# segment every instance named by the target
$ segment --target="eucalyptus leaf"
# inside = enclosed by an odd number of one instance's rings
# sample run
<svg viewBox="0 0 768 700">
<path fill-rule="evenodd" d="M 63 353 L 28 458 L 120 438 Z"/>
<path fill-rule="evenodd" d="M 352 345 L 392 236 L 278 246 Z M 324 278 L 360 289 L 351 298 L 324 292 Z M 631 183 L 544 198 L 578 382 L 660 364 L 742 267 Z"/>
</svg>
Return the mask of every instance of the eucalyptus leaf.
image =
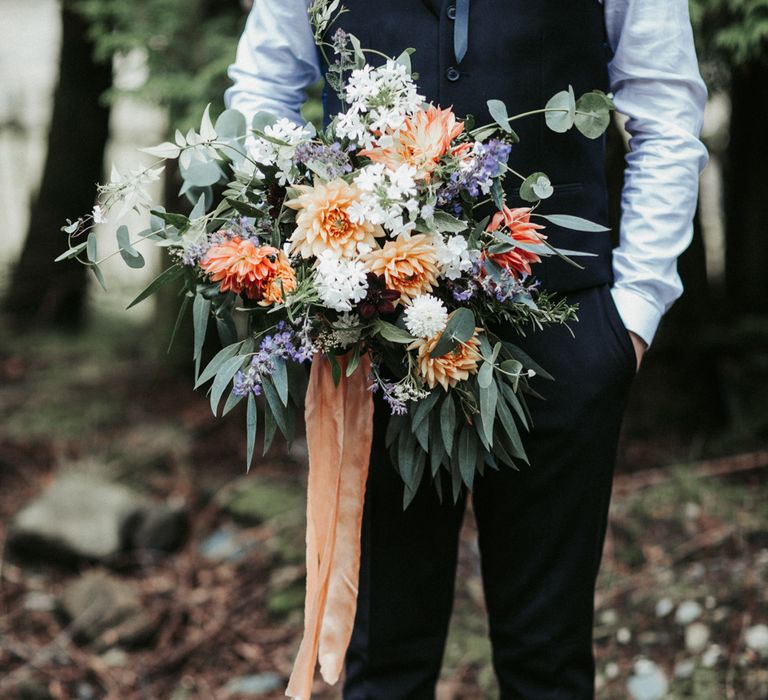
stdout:
<svg viewBox="0 0 768 700">
<path fill-rule="evenodd" d="M 219 165 L 213 160 L 194 160 L 186 167 L 180 165 L 180 173 L 185 182 L 198 187 L 203 187 L 215 184 L 220 180 L 223 174 Z"/>
<path fill-rule="evenodd" d="M 251 129 L 258 131 L 262 131 L 267 127 L 274 124 L 279 120 L 276 116 L 268 112 L 261 110 L 263 111 L 257 111 L 253 116 L 251 122 Z"/>
<path fill-rule="evenodd" d="M 546 215 L 540 214 L 541 217 L 559 226 L 574 230 L 594 232 L 601 232 L 610 231 L 610 228 L 577 216 L 558 214 L 552 214 Z"/>
<path fill-rule="evenodd" d="M 551 183 L 547 175 L 542 172 L 534 172 L 525 179 L 520 187 L 519 196 L 524 200 L 530 202 L 535 202 L 551 195 L 553 191 Z"/>
<path fill-rule="evenodd" d="M 96 278 L 99 284 L 104 291 L 108 291 L 104 277 L 102 272 L 98 265 L 94 264 L 89 267 Z"/>
<path fill-rule="evenodd" d="M 604 96 L 594 92 L 584 94 L 577 100 L 576 105 L 575 126 L 587 138 L 594 139 L 598 138 L 604 133 L 610 122 L 610 108 Z"/>
<path fill-rule="evenodd" d="M 81 252 L 86 249 L 88 244 L 87 240 L 86 240 L 65 251 L 65 252 L 55 258 L 54 262 L 59 262 L 65 259 L 71 258 L 77 256 Z"/>
<path fill-rule="evenodd" d="M 416 339 L 406 331 L 393 324 L 381 319 L 377 319 L 374 326 L 378 334 L 385 340 L 396 343 L 404 344 L 413 342 Z"/>
<path fill-rule="evenodd" d="M 493 364 L 488 361 L 484 361 L 478 373 L 477 381 L 480 388 L 483 389 L 487 388 L 493 381 Z"/>
<path fill-rule="evenodd" d="M 209 141 L 215 140 L 217 135 L 210 116 L 210 103 L 205 108 L 201 122 L 200 135 L 204 140 Z"/>
<path fill-rule="evenodd" d="M 227 109 L 218 116 L 215 125 L 215 130 L 219 137 L 234 139 L 242 138 L 246 133 L 246 118 L 241 112 L 235 109 Z"/>
<path fill-rule="evenodd" d="M 464 307 L 460 307 L 451 314 L 444 330 L 440 338 L 433 349 L 430 353 L 430 357 L 434 358 L 442 356 L 454 349 L 459 342 L 468 342 L 474 335 L 476 326 L 474 313 L 468 308 Z"/>
<path fill-rule="evenodd" d="M 509 122 L 509 117 L 507 107 L 503 101 L 496 99 L 492 99 L 487 101 L 488 110 L 490 115 L 499 126 L 506 132 L 511 132 L 511 128 Z"/>
<path fill-rule="evenodd" d="M 575 118 L 576 102 L 572 86 L 569 85 L 568 90 L 559 92 L 552 97 L 545 105 L 545 109 L 559 109 L 565 111 L 549 111 L 545 112 L 545 121 L 548 127 L 553 131 L 560 133 L 564 133 L 573 127 Z"/>
<path fill-rule="evenodd" d="M 91 262 L 97 262 L 98 258 L 98 241 L 97 236 L 95 231 L 91 231 L 87 237 L 86 246 L 86 251 L 87 259 Z"/>
<path fill-rule="evenodd" d="M 460 220 L 449 213 L 442 210 L 436 210 L 434 213 L 434 221 L 436 230 L 443 233 L 457 233 L 465 230 L 468 228 L 468 224 L 464 221 Z"/>
<path fill-rule="evenodd" d="M 156 146 L 138 149 L 141 151 L 154 156 L 165 159 L 174 159 L 178 157 L 181 151 L 179 145 L 169 142 L 165 142 Z"/>
</svg>

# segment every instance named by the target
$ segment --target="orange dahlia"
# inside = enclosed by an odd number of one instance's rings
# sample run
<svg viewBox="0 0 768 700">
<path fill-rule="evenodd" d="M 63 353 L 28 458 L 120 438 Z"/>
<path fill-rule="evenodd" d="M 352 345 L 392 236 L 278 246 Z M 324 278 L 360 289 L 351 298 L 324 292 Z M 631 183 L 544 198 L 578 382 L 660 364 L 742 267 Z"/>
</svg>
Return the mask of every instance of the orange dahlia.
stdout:
<svg viewBox="0 0 768 700">
<path fill-rule="evenodd" d="M 437 249 L 431 234 L 417 234 L 409 237 L 401 236 L 394 240 L 387 241 L 383 247 L 370 252 L 364 258 L 367 269 L 371 272 L 384 277 L 386 288 L 400 292 L 400 303 L 405 303 L 410 299 L 430 291 L 437 285 L 438 273 L 438 262 Z"/>
<path fill-rule="evenodd" d="M 266 280 L 274 275 L 278 265 L 279 250 L 270 246 L 256 246 L 251 240 L 234 237 L 234 238 L 212 246 L 200 263 L 200 267 L 209 274 L 211 281 L 220 283 L 221 292 L 231 291 L 238 294 L 244 294 L 251 299 L 260 298 L 262 287 Z"/>
<path fill-rule="evenodd" d="M 542 240 L 547 236 L 535 232 L 545 227 L 530 221 L 531 207 L 523 207 L 512 209 L 504 205 L 502 211 L 497 212 L 492 219 L 487 229 L 491 233 L 503 226 L 506 230 L 505 232 L 513 239 L 529 245 L 543 245 Z M 493 261 L 502 267 L 520 273 L 531 274 L 531 264 L 541 262 L 539 254 L 520 248 L 515 249 L 502 253 L 493 254 L 489 256 Z"/>
<path fill-rule="evenodd" d="M 468 379 L 469 375 L 477 372 L 480 356 L 478 334 L 482 329 L 476 328 L 473 337 L 464 344 L 459 344 L 451 351 L 444 355 L 433 358 L 429 356 L 442 335 L 439 334 L 427 339 L 420 338 L 409 345 L 407 349 L 418 349 L 417 360 L 417 367 L 425 383 L 430 389 L 434 389 L 439 383 L 446 391 L 460 381 Z"/>
<path fill-rule="evenodd" d="M 328 249 L 341 257 L 351 258 L 358 254 L 358 244 L 364 244 L 372 247 L 376 245 L 375 238 L 386 235 L 381 227 L 365 221 L 352 221 L 348 209 L 359 201 L 359 190 L 342 179 L 336 179 L 329 182 L 316 182 L 314 186 L 296 185 L 295 189 L 299 192 L 298 196 L 285 202 L 285 206 L 297 210 L 296 228 L 289 239 L 292 253 L 297 251 L 303 258 L 318 257 Z"/>
<path fill-rule="evenodd" d="M 435 169 L 439 158 L 449 151 L 451 143 L 464 129 L 464 124 L 457 120 L 451 109 L 443 109 L 430 105 L 426 110 L 422 109 L 406 120 L 403 128 L 391 136 L 391 145 L 384 147 L 379 146 L 369 149 L 362 150 L 358 153 L 376 162 L 384 163 L 388 168 L 396 169 L 401 165 L 406 164 L 416 168 L 419 177 L 428 180 Z"/>
<path fill-rule="evenodd" d="M 259 304 L 265 306 L 275 303 L 279 304 L 283 302 L 285 297 L 295 291 L 297 287 L 297 281 L 295 272 L 290 263 L 288 257 L 283 251 L 279 251 L 278 255 L 277 264 L 273 274 L 266 279 L 261 289 L 262 296 Z"/>
</svg>

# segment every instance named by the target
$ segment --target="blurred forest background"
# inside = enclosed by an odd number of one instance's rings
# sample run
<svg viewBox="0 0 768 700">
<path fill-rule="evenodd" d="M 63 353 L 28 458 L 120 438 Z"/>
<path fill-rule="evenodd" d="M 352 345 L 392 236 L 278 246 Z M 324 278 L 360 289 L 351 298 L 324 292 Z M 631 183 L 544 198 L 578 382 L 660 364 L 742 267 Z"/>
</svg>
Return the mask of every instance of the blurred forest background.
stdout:
<svg viewBox="0 0 768 700">
<path fill-rule="evenodd" d="M 127 166 L 143 162 L 137 149 L 164 140 L 171 126 L 197 124 L 207 102 L 220 112 L 229 64 L 249 5 L 247 0 L 1 0 L 0 9 L 0 209 L 4 214 L 0 274 L 0 698 L 281 698 L 302 628 L 305 447 L 275 445 L 247 477 L 244 473 L 243 415 L 236 409 L 224 419 L 211 419 L 204 396 L 193 392 L 191 353 L 166 350 L 176 310 L 173 293 L 125 312 L 125 305 L 161 267 L 159 258 L 140 274 L 107 268 L 110 295 L 102 292 L 81 265 L 52 262 L 67 246 L 61 223 L 92 209 L 96 184 L 113 159 Z M 610 528 L 597 600 L 596 639 L 599 698 L 648 700 L 676 698 L 761 700 L 768 697 L 768 314 L 768 129 L 768 0 L 693 0 L 690 6 L 701 65 L 710 93 L 703 136 L 711 157 L 702 179 L 694 242 L 679 261 L 686 292 L 668 313 L 636 379 L 622 437 Z M 464 524 L 455 610 L 438 694 L 439 700 L 495 698 L 471 509 Z M 610 130 L 608 160 L 613 202 L 613 229 L 617 230 L 626 137 L 619 117 Z M 157 194 L 176 202 L 178 183 L 171 171 Z M 304 110 L 308 120 L 321 117 L 317 86 Z M 316 698 L 341 697 L 318 683 Z"/>
</svg>

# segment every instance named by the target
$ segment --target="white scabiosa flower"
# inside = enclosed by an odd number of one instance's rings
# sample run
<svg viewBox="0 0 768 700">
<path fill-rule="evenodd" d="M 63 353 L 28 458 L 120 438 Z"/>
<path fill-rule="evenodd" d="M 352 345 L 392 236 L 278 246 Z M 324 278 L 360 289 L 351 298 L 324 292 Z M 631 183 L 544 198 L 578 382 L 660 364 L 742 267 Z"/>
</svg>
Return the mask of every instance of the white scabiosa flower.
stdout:
<svg viewBox="0 0 768 700">
<path fill-rule="evenodd" d="M 404 322 L 407 329 L 413 336 L 423 338 L 431 338 L 444 330 L 448 319 L 448 312 L 442 301 L 430 294 L 423 294 L 414 298 L 411 304 L 404 313 Z"/>
</svg>

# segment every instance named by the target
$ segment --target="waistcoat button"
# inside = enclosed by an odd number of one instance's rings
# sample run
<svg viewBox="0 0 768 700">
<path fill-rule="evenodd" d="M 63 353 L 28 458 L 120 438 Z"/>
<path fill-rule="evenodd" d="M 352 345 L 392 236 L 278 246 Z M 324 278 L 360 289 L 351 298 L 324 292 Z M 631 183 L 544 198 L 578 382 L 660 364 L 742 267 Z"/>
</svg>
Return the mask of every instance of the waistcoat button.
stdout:
<svg viewBox="0 0 768 700">
<path fill-rule="evenodd" d="M 454 67 L 452 66 L 446 69 L 445 75 L 448 80 L 454 82 L 460 79 L 460 72 Z"/>
<path fill-rule="evenodd" d="M 455 20 L 456 16 L 456 6 L 452 4 L 447 7 L 446 13 L 449 19 L 451 20 Z"/>
</svg>

